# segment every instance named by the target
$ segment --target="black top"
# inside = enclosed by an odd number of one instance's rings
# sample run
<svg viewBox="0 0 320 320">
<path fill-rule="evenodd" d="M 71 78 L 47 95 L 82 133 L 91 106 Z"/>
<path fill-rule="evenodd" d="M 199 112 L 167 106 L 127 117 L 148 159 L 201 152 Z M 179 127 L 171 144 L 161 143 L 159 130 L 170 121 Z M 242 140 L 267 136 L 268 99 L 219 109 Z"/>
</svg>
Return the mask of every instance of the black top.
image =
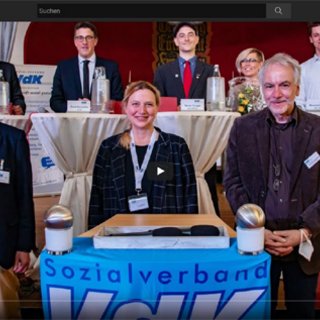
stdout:
<svg viewBox="0 0 320 320">
<path fill-rule="evenodd" d="M 151 198 L 153 184 L 152 180 L 148 179 L 147 172 L 151 162 L 155 162 L 156 150 L 158 144 L 156 140 L 151 156 L 151 157 L 144 175 L 142 182 L 142 189 L 141 193 L 146 193 L 148 196 L 149 207 L 150 208 L 138 211 L 135 211 L 135 213 L 148 213 L 152 212 L 153 205 L 152 204 L 152 196 Z M 128 150 L 126 158 L 126 192 L 127 198 L 133 195 L 137 195 L 135 188 L 135 182 L 133 164 L 132 158 L 130 150 Z M 137 156 L 139 165 L 141 168 L 142 163 L 148 147 L 148 145 L 144 146 L 136 146 Z"/>
</svg>

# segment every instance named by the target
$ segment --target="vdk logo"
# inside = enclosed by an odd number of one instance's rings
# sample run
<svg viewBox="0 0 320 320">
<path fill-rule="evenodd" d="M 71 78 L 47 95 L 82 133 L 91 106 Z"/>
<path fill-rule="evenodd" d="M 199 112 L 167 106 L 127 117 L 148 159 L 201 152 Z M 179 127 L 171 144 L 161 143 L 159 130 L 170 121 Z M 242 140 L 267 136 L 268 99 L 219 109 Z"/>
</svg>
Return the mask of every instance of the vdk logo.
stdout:
<svg viewBox="0 0 320 320">
<path fill-rule="evenodd" d="M 193 301 L 187 312 L 189 320 L 210 319 L 222 320 L 223 319 L 242 319 L 250 309 L 266 292 L 266 288 L 253 288 L 245 290 L 234 291 L 227 300 L 224 296 L 224 292 L 215 292 L 199 293 L 194 296 Z M 112 304 L 116 302 L 116 292 L 108 291 L 103 292 L 94 290 L 88 290 L 82 298 L 78 308 L 73 304 L 74 296 L 73 289 L 54 286 L 49 286 L 48 289 L 50 304 L 50 319 L 101 319 L 105 317 Z M 151 320 L 162 319 L 180 319 L 188 300 L 185 293 L 159 293 L 156 303 L 135 299 L 131 301 L 116 304 L 116 308 L 113 308 L 112 314 L 107 315 L 112 319 L 147 319 Z"/>
<path fill-rule="evenodd" d="M 22 84 L 40 84 L 42 83 L 41 79 L 42 80 L 43 75 L 31 75 L 33 74 L 25 75 L 21 74 L 19 77 L 19 82 Z"/>
</svg>

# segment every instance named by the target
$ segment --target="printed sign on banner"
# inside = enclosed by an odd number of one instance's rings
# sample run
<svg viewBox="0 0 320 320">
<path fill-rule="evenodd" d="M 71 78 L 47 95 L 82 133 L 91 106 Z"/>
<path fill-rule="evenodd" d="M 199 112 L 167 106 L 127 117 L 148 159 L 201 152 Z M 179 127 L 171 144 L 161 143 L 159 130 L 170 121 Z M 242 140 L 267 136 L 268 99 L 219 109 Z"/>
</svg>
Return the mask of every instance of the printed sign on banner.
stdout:
<svg viewBox="0 0 320 320">
<path fill-rule="evenodd" d="M 75 238 L 72 252 L 61 256 L 50 255 L 44 250 L 41 254 L 40 265 L 42 299 L 45 319 L 186 319 L 192 320 L 207 319 L 270 319 L 270 289 L 269 285 L 270 257 L 266 252 L 256 256 L 246 256 L 238 254 L 236 242 L 233 240 L 230 248 L 222 249 L 162 249 L 158 250 L 150 249 L 133 250 L 111 249 L 93 249 L 91 238 Z"/>
<path fill-rule="evenodd" d="M 52 84 L 54 74 L 56 67 L 54 66 L 40 65 L 16 65 L 16 68 L 22 91 L 24 95 L 27 107 L 26 112 L 28 114 L 35 112 L 44 112 L 49 109 L 49 102 L 51 94 Z M 28 137 L 30 148 L 33 173 L 33 180 L 34 194 L 56 194 L 61 192 L 64 179 L 63 174 L 60 169 L 56 167 L 52 160 L 46 152 L 40 141 L 36 130 L 32 128 Z"/>
</svg>

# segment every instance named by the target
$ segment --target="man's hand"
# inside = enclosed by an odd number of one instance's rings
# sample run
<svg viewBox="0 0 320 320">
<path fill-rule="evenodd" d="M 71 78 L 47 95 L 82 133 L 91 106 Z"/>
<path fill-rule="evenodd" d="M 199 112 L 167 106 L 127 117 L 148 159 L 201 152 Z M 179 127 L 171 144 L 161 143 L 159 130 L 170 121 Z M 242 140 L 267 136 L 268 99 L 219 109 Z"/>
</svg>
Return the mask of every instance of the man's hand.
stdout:
<svg viewBox="0 0 320 320">
<path fill-rule="evenodd" d="M 271 254 L 279 256 L 284 256 L 289 254 L 293 251 L 294 247 L 300 244 L 300 231 L 295 229 L 296 230 L 283 230 L 275 231 L 265 230 L 265 250 Z"/>
<path fill-rule="evenodd" d="M 30 256 L 29 252 L 27 252 L 17 251 L 15 257 L 15 262 L 13 268 L 13 272 L 18 273 L 23 273 L 28 269 L 30 262 Z"/>
<path fill-rule="evenodd" d="M 10 114 L 15 115 L 23 115 L 24 113 L 22 107 L 19 105 L 12 105 L 10 108 Z"/>
</svg>

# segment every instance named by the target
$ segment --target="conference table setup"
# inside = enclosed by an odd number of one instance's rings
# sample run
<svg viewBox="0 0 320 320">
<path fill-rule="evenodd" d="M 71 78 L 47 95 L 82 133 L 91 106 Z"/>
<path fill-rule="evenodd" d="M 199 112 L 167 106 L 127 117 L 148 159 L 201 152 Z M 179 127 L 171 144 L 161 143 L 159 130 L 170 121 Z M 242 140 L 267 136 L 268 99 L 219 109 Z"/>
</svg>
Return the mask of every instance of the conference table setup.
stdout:
<svg viewBox="0 0 320 320">
<path fill-rule="evenodd" d="M 242 255 L 238 253 L 235 232 L 218 217 L 214 215 L 184 214 L 118 214 L 96 227 L 73 239 L 73 246 L 71 252 L 63 255 L 55 255 L 43 249 L 40 257 L 41 287 L 43 308 L 45 319 L 76 319 L 80 318 L 101 319 L 264 319 L 270 318 L 270 289 L 269 284 L 270 256 L 265 252 L 255 255 Z M 185 248 L 168 247 L 164 248 L 148 248 L 132 246 L 134 239 L 142 236 L 105 237 L 106 243 L 115 238 L 119 244 L 124 240 L 131 244 L 130 248 L 96 248 L 95 241 L 101 231 L 125 226 L 128 228 L 145 226 L 151 228 L 174 226 L 183 229 L 206 225 L 225 228 L 226 232 L 222 238 L 228 238 L 223 247 L 204 248 L 196 245 L 203 240 L 214 243 L 220 236 L 194 237 L 188 241 L 194 246 Z M 174 237 L 157 237 L 147 234 L 150 243 L 156 244 L 166 238 L 175 241 Z M 184 239 L 192 237 L 188 235 Z"/>
<path fill-rule="evenodd" d="M 33 113 L 30 118 L 44 148 L 58 168 L 64 173 L 65 179 L 60 198 L 60 204 L 68 206 L 74 215 L 74 236 L 79 235 L 87 230 L 87 218 L 94 163 L 101 142 L 108 137 L 121 132 L 130 127 L 125 115 L 120 114 L 90 113 Z M 234 121 L 241 114 L 230 112 L 200 112 L 182 111 L 180 112 L 159 112 L 154 124 L 164 131 L 182 136 L 187 142 L 192 156 L 196 172 L 199 210 L 200 214 L 215 214 L 208 186 L 203 175 L 210 169 L 222 154 L 226 147 L 230 131 Z"/>
</svg>

